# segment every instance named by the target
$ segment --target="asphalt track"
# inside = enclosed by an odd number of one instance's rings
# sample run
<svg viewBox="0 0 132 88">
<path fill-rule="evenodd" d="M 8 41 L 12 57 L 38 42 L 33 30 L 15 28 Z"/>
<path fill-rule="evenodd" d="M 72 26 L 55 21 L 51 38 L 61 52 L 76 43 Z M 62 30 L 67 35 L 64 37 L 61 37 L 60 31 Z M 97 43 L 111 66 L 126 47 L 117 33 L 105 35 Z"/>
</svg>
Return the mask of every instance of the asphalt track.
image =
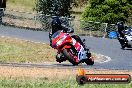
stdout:
<svg viewBox="0 0 132 88">
<path fill-rule="evenodd" d="M 102 54 L 111 58 L 111 60 L 104 61 L 100 62 L 94 62 L 96 63 L 92 66 L 88 66 L 84 64 L 83 66 L 84 68 L 88 68 L 105 69 L 111 69 L 128 70 L 132 70 L 132 49 L 128 49 L 124 50 L 120 49 L 120 45 L 118 41 L 119 40 L 114 39 L 100 38 L 91 37 L 85 36 L 81 36 L 82 39 L 86 39 L 86 44 L 90 49 L 93 52 L 97 53 Z M 17 28 L 9 27 L 1 25 L 0 26 L 0 36 L 4 36 L 16 38 L 27 40 L 33 41 L 36 42 L 45 43 L 49 43 L 48 34 L 48 32 L 36 31 L 26 30 Z M 30 67 L 34 66 L 41 67 L 53 67 L 72 68 L 76 68 L 76 66 L 73 66 L 69 63 L 60 63 L 62 64 L 56 63 L 51 63 L 45 64 L 47 63 L 39 64 L 25 64 L 27 65 L 21 64 L 13 64 L 7 63 L 5 64 L 0 64 L 0 65 L 15 66 L 25 66 Z"/>
</svg>

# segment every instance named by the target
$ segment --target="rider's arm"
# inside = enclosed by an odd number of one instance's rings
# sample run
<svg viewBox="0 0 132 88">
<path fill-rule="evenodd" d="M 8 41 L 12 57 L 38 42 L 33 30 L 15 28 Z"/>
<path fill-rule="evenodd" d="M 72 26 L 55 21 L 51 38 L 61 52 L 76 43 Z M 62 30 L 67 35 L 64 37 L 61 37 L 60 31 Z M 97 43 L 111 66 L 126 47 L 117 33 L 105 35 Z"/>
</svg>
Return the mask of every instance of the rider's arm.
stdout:
<svg viewBox="0 0 132 88">
<path fill-rule="evenodd" d="M 69 33 L 73 33 L 74 31 L 74 29 L 65 25 L 62 25 L 62 28 L 64 32 Z"/>
</svg>

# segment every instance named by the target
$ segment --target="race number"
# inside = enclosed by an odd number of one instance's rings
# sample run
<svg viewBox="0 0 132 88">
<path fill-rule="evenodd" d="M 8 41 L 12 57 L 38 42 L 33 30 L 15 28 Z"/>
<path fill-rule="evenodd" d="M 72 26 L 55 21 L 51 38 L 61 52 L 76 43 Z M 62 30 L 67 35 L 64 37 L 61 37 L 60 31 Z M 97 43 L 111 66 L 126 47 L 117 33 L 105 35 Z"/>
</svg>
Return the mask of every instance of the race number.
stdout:
<svg viewBox="0 0 132 88">
<path fill-rule="evenodd" d="M 81 48 L 78 54 L 78 57 L 79 61 L 86 58 L 86 52 L 81 44 Z"/>
</svg>

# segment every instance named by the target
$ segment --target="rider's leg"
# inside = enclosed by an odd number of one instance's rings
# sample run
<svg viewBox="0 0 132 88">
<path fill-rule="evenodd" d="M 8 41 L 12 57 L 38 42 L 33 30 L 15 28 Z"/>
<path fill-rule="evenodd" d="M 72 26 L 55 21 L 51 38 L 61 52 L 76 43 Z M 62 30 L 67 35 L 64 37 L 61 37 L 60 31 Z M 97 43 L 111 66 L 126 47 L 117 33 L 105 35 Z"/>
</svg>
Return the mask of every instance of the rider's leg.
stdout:
<svg viewBox="0 0 132 88">
<path fill-rule="evenodd" d="M 120 43 L 122 48 L 125 48 L 125 44 L 126 45 L 123 38 L 118 38 L 118 39 Z"/>
<path fill-rule="evenodd" d="M 72 35 L 71 37 L 75 39 L 77 41 L 83 46 L 84 46 L 85 49 L 85 46 L 81 39 L 78 35 Z"/>
</svg>

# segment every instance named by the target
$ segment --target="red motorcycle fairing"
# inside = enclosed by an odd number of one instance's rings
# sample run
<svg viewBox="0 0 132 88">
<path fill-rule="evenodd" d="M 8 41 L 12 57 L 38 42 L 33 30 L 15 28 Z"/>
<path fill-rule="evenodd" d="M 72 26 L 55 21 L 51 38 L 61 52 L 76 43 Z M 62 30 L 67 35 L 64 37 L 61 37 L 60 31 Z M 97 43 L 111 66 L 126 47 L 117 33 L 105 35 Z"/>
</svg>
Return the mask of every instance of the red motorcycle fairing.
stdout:
<svg viewBox="0 0 132 88">
<path fill-rule="evenodd" d="M 58 53 L 62 52 L 65 48 L 66 49 L 68 50 L 72 48 L 72 46 L 76 49 L 77 53 L 79 51 L 81 46 L 80 43 L 79 43 L 68 34 L 66 33 L 61 32 L 63 31 L 59 31 L 53 35 L 52 38 L 52 46 L 53 48 L 58 50 Z M 78 57 L 73 55 L 68 51 L 67 51 L 72 58 L 77 62 L 78 62 Z"/>
<path fill-rule="evenodd" d="M 81 48 L 81 44 L 78 42 L 73 38 L 72 39 L 72 44 L 75 48 L 77 51 L 78 52 L 79 52 Z"/>
<path fill-rule="evenodd" d="M 57 34 L 59 35 L 57 36 L 56 37 L 52 39 L 52 47 L 58 50 L 61 50 L 59 49 L 63 50 L 65 48 L 71 48 L 71 45 L 73 45 L 77 51 L 79 51 L 81 47 L 80 43 L 78 42 L 74 39 L 69 35 L 69 34 L 61 32 Z"/>
<path fill-rule="evenodd" d="M 72 54 L 68 48 L 67 51 L 68 53 L 76 63 L 79 63 L 78 57 L 77 56 Z"/>
<path fill-rule="evenodd" d="M 69 60 L 72 64 L 72 61 L 74 65 L 75 64 L 79 63 L 83 60 L 84 62 L 84 59 L 88 58 L 85 49 L 84 51 L 84 47 L 78 42 L 68 34 L 63 32 L 64 31 L 57 31 L 57 32 L 53 34 L 51 38 L 52 42 L 52 48 L 57 49 L 58 50 L 58 54 L 61 53 L 65 53 L 65 56 L 70 58 L 73 60 Z"/>
<path fill-rule="evenodd" d="M 55 36 L 52 40 L 52 47 L 58 50 L 63 49 L 64 47 L 64 45 L 66 45 L 65 48 L 71 48 L 69 45 L 72 44 L 72 40 L 71 42 L 72 39 L 69 35 L 60 31 L 57 31 L 59 32 L 55 34 L 57 34 L 56 37 Z"/>
</svg>

